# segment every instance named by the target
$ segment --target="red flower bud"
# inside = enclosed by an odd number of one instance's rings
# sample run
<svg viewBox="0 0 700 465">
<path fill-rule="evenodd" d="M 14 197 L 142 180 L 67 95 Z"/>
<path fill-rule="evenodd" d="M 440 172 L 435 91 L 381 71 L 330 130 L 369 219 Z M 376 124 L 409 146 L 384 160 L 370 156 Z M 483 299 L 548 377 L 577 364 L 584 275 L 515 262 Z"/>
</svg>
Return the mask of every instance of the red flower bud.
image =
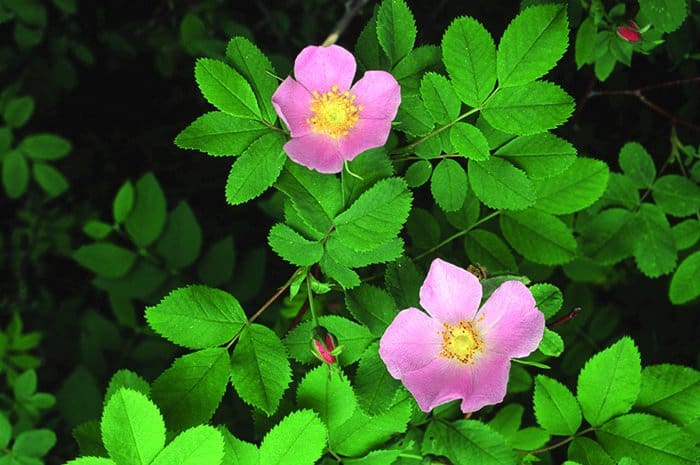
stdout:
<svg viewBox="0 0 700 465">
<path fill-rule="evenodd" d="M 342 349 L 342 347 L 338 347 L 336 338 L 323 326 L 317 326 L 312 330 L 311 349 L 313 355 L 324 363 L 333 364 L 336 362 L 336 356 Z"/>
<path fill-rule="evenodd" d="M 642 37 L 639 31 L 638 25 L 634 21 L 630 20 L 625 23 L 625 24 L 618 27 L 616 31 L 618 36 L 624 40 L 631 43 L 635 43 L 641 40 Z"/>
</svg>

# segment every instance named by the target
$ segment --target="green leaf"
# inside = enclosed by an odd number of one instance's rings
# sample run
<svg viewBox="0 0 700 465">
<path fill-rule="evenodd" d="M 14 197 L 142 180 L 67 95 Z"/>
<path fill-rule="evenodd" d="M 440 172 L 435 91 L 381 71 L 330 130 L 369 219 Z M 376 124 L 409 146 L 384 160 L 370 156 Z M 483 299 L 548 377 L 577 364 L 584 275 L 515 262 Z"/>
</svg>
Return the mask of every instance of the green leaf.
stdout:
<svg viewBox="0 0 700 465">
<path fill-rule="evenodd" d="M 62 173 L 52 166 L 48 164 L 39 162 L 34 162 L 32 169 L 34 178 L 41 188 L 51 197 L 55 197 L 61 194 L 67 190 L 69 186 L 69 183 Z"/>
<path fill-rule="evenodd" d="M 394 175 L 394 168 L 385 147 L 378 147 L 364 152 L 349 163 L 349 168 L 351 172 L 361 177 L 345 176 L 342 183 L 345 205 L 351 204 L 365 191 L 372 186 L 379 180 Z"/>
<path fill-rule="evenodd" d="M 224 440 L 224 458 L 221 465 L 260 465 L 259 456 L 259 450 L 257 446 L 235 438 L 225 427 L 221 426 L 217 429 L 222 433 Z"/>
<path fill-rule="evenodd" d="M 676 268 L 677 252 L 675 246 L 675 241 L 665 214 L 655 205 L 648 203 L 643 203 L 636 215 L 636 223 L 637 227 L 634 242 L 633 253 L 639 270 L 646 275 L 653 278 L 672 272 Z"/>
<path fill-rule="evenodd" d="M 514 256 L 506 244 L 498 235 L 482 229 L 474 229 L 469 232 L 465 238 L 464 243 L 465 252 L 472 263 L 484 266 L 491 273 L 513 272 L 517 271 L 517 266 Z"/>
<path fill-rule="evenodd" d="M 545 319 L 548 319 L 557 314 L 563 303 L 563 294 L 559 288 L 549 283 L 542 283 L 531 286 L 530 291 L 535 299 L 537 308 L 545 315 Z"/>
<path fill-rule="evenodd" d="M 429 72 L 424 75 L 420 85 L 420 93 L 428 111 L 436 122 L 443 124 L 449 123 L 456 119 L 459 115 L 461 103 L 448 79 L 441 75 L 433 72 Z"/>
<path fill-rule="evenodd" d="M 343 463 L 347 465 L 390 465 L 394 464 L 396 460 L 402 452 L 400 450 L 392 449 L 378 449 L 372 451 L 364 457 L 356 458 L 344 459 Z"/>
<path fill-rule="evenodd" d="M 278 465 L 291 463 L 301 465 L 313 465 L 322 456 L 326 443 L 326 429 L 315 413 L 309 410 L 298 410 L 288 415 L 265 436 L 260 447 L 260 464 L 271 465 Z"/>
<path fill-rule="evenodd" d="M 374 9 L 372 16 L 362 30 L 359 35 L 355 45 L 355 55 L 360 66 L 366 70 L 389 69 L 386 56 L 379 43 L 377 33 L 377 9 Z M 400 78 L 394 73 L 397 80 Z"/>
<path fill-rule="evenodd" d="M 695 245 L 700 239 L 700 222 L 695 219 L 688 219 L 672 226 L 671 230 L 674 237 L 675 246 L 678 251 L 687 249 Z"/>
<path fill-rule="evenodd" d="M 581 412 L 577 401 L 569 389 L 558 381 L 543 375 L 538 375 L 535 379 L 535 386 L 533 402 L 535 415 L 538 423 L 551 434 L 570 436 L 575 434 L 581 425 L 582 419 Z"/>
<path fill-rule="evenodd" d="M 569 227 L 559 219 L 551 215 L 532 209 L 520 212 L 503 212 L 500 219 L 500 224 L 504 237 L 516 251 L 532 262 L 548 265 L 564 264 L 570 261 L 575 257 L 577 244 Z"/>
<path fill-rule="evenodd" d="M 210 112 L 201 116 L 177 135 L 174 142 L 179 148 L 199 150 L 214 156 L 236 156 L 240 154 L 255 140 L 271 130 L 260 122 L 252 119 L 236 117 L 223 112 Z"/>
<path fill-rule="evenodd" d="M 700 209 L 700 187 L 685 177 L 677 175 L 666 175 L 657 179 L 652 186 L 652 195 L 657 205 L 665 212 L 673 216 L 680 217 L 684 217 L 696 214 Z"/>
<path fill-rule="evenodd" d="M 582 238 L 581 248 L 585 255 L 604 265 L 611 265 L 631 256 L 634 242 L 629 240 L 636 234 L 635 217 L 627 210 L 616 208 L 610 208 L 594 216 L 588 223 L 582 224 L 579 227 Z"/>
<path fill-rule="evenodd" d="M 73 258 L 83 266 L 89 269 L 98 275 L 113 278 L 120 277 L 126 275 L 135 263 L 137 256 L 133 251 L 105 242 L 99 242 L 82 246 L 73 254 Z"/>
<path fill-rule="evenodd" d="M 277 335 L 267 327 L 253 323 L 243 331 L 235 348 L 231 360 L 231 372 L 232 384 L 241 398 L 247 403 L 259 408 L 270 416 L 276 411 L 282 396 L 291 380 L 291 371 L 285 348 Z M 263 461 L 261 455 L 261 463 L 268 463 Z"/>
<path fill-rule="evenodd" d="M 533 181 L 537 196 L 536 208 L 556 215 L 567 214 L 582 210 L 592 204 L 603 195 L 607 185 L 609 173 L 608 166 L 602 161 L 589 158 L 576 158 L 567 170 L 555 176 L 542 180 Z"/>
<path fill-rule="evenodd" d="M 596 354 L 586 362 L 578 377 L 577 396 L 585 419 L 593 426 L 600 426 L 611 418 L 628 412 L 636 400 L 640 391 L 641 375 L 641 363 L 639 353 L 632 339 L 628 337 L 624 337 L 608 348 Z"/>
<path fill-rule="evenodd" d="M 449 133 L 451 142 L 456 152 L 461 155 L 469 159 L 480 161 L 486 160 L 490 157 L 489 146 L 487 139 L 480 130 L 476 127 L 467 123 L 459 122 L 452 126 Z"/>
<path fill-rule="evenodd" d="M 618 460 L 624 457 L 630 457 L 642 464 L 687 465 L 697 464 L 700 459 L 700 453 L 693 438 L 676 426 L 661 419 L 650 415 L 635 413 L 615 418 L 601 426 L 595 433 L 600 442 L 613 458 Z"/>
<path fill-rule="evenodd" d="M 104 397 L 104 405 L 108 402 L 114 394 L 116 394 L 120 389 L 125 388 L 139 392 L 147 397 L 150 397 L 150 385 L 145 380 L 135 373 L 129 370 L 123 369 L 115 373 L 110 380 Z"/>
<path fill-rule="evenodd" d="M 18 128 L 24 126 L 33 113 L 35 104 L 34 99 L 30 96 L 24 96 L 22 97 L 17 97 L 10 100 L 5 106 L 3 116 L 6 122 L 9 127 Z"/>
<path fill-rule="evenodd" d="M 545 327 L 543 337 L 540 343 L 538 348 L 541 353 L 547 356 L 553 357 L 557 357 L 561 355 L 564 350 L 564 342 L 561 336 L 557 333 Z"/>
<path fill-rule="evenodd" d="M 404 180 L 400 178 L 388 178 L 378 182 L 364 193 L 345 211 L 336 217 L 334 221 L 339 238 L 348 246 L 359 251 L 368 250 L 393 238 L 399 233 L 408 216 L 410 210 L 412 198 Z M 371 238 L 366 234 L 371 231 Z"/>
<path fill-rule="evenodd" d="M 231 340 L 243 327 L 247 322 L 247 318 L 240 304 L 231 294 L 221 290 L 199 285 L 193 285 L 174 290 L 169 294 L 157 305 L 146 308 L 146 319 L 153 330 L 173 343 L 192 349 L 201 349 L 219 346 Z"/>
<path fill-rule="evenodd" d="M 187 202 L 181 201 L 168 217 L 163 233 L 157 244 L 157 251 L 165 260 L 165 265 L 172 270 L 178 270 L 186 267 L 192 264 L 199 256 L 201 248 L 202 238 L 202 232 L 198 222 Z"/>
<path fill-rule="evenodd" d="M 0 157 L 12 147 L 13 139 L 13 132 L 9 127 L 3 126 L 0 129 Z"/>
<path fill-rule="evenodd" d="M 602 447 L 595 441 L 586 437 L 576 437 L 571 443 L 568 449 L 568 458 L 575 460 L 582 465 L 615 465 L 615 463 Z"/>
<path fill-rule="evenodd" d="M 366 327 L 351 321 L 346 318 L 335 315 L 326 315 L 318 318 L 320 324 L 337 337 L 339 346 L 343 345 L 343 350 L 338 358 L 341 365 L 347 365 L 352 363 L 360 357 L 366 348 L 375 338 Z M 310 351 L 310 342 L 314 325 L 313 321 L 306 321 L 288 333 L 283 342 L 291 357 L 301 363 L 308 364 L 317 361 Z"/>
<path fill-rule="evenodd" d="M 421 79 L 426 71 L 431 69 L 436 70 L 441 66 L 440 53 L 439 47 L 432 45 L 418 46 L 392 68 L 391 73 L 399 83 L 403 91 L 407 93 L 419 93 Z M 382 67 L 378 65 L 376 66 L 365 66 L 366 69 L 381 69 Z M 358 54 L 358 60 L 362 61 L 359 56 Z"/>
<path fill-rule="evenodd" d="M 195 66 L 195 78 L 200 89 L 206 100 L 220 110 L 231 115 L 243 118 L 260 119 L 261 115 L 255 96 L 248 82 L 237 72 L 221 61 L 207 58 L 199 58 Z"/>
<path fill-rule="evenodd" d="M 9 443 L 12 437 L 12 426 L 7 417 L 4 413 L 0 412 L 0 447 L 5 449 Z"/>
<path fill-rule="evenodd" d="M 384 0 L 379 7 L 376 26 L 377 36 L 380 45 L 387 55 L 391 63 L 394 64 L 411 52 L 413 48 L 417 32 L 413 15 L 409 8 L 403 0 Z"/>
<path fill-rule="evenodd" d="M 639 0 L 640 13 L 651 22 L 653 26 L 661 32 L 667 33 L 672 32 L 679 28 L 684 21 L 688 14 L 687 4 L 686 0 Z"/>
<path fill-rule="evenodd" d="M 421 450 L 424 454 L 428 453 L 447 457 L 453 465 L 458 465 L 478 464 L 483 465 L 516 465 L 516 457 L 512 449 L 502 436 L 481 422 L 473 420 L 458 420 L 451 423 L 440 421 L 430 421 L 424 437 Z"/>
<path fill-rule="evenodd" d="M 412 188 L 419 187 L 424 184 L 430 179 L 432 172 L 432 164 L 426 160 L 421 160 L 411 164 L 405 172 L 404 177 L 408 186 Z"/>
<path fill-rule="evenodd" d="M 220 464 L 224 456 L 224 442 L 221 434 L 211 426 L 201 425 L 190 429 L 180 434 L 159 453 L 151 463 L 153 465 L 197 465 L 208 464 L 215 465 Z"/>
<path fill-rule="evenodd" d="M 368 284 L 364 284 L 351 291 L 345 293 L 345 299 L 346 305 L 351 314 L 360 322 L 366 326 L 372 334 L 378 337 L 382 335 L 397 313 L 397 306 L 390 294 L 382 289 Z"/>
<path fill-rule="evenodd" d="M 533 184 L 527 177 L 524 172 L 507 161 L 497 157 L 493 157 L 487 160 L 481 161 L 470 160 L 468 166 L 468 175 L 471 188 L 479 199 L 486 205 L 494 209 L 523 210 L 535 204 L 535 192 Z"/>
<path fill-rule="evenodd" d="M 85 234 L 91 238 L 97 240 L 105 239 L 113 230 L 112 225 L 103 222 L 98 220 L 90 220 L 84 224 L 82 229 Z"/>
<path fill-rule="evenodd" d="M 21 456 L 40 458 L 44 456 L 56 443 L 56 435 L 53 431 L 46 429 L 36 429 L 21 432 L 16 436 L 12 449 L 12 453 Z"/>
<path fill-rule="evenodd" d="M 111 458 L 119 465 L 149 465 L 156 456 L 165 445 L 166 433 L 165 425 L 158 409 L 147 397 L 140 393 L 129 389 L 120 389 L 110 399 L 105 406 L 101 421 L 102 440 Z"/>
<path fill-rule="evenodd" d="M 280 132 L 275 132 L 264 135 L 250 144 L 244 153 L 236 160 L 231 169 L 226 186 L 226 196 L 227 202 L 233 205 L 239 205 L 255 198 L 261 194 L 276 181 L 281 172 L 287 157 L 283 149 L 285 139 Z"/>
<path fill-rule="evenodd" d="M 285 224 L 281 223 L 277 223 L 271 228 L 268 238 L 268 242 L 272 250 L 276 252 L 280 257 L 292 264 L 299 266 L 309 266 L 319 262 L 323 254 L 323 246 L 321 242 L 317 241 L 309 241 Z"/>
<path fill-rule="evenodd" d="M 336 281 L 342 289 L 350 289 L 358 286 L 361 282 L 358 274 L 346 265 L 339 263 L 331 253 L 324 253 L 319 265 L 323 274 L 331 281 Z"/>
<path fill-rule="evenodd" d="M 359 252 L 347 246 L 341 241 L 336 233 L 332 232 L 328 238 L 326 245 L 326 258 L 331 258 L 339 264 L 345 267 L 354 268 L 363 267 L 373 264 L 390 262 L 401 256 L 404 251 L 404 244 L 402 239 L 397 237 L 393 238 L 386 242 L 378 245 L 374 248 L 366 251 Z"/>
<path fill-rule="evenodd" d="M 357 407 L 357 400 L 349 381 L 342 371 L 333 372 L 329 366 L 321 364 L 306 374 L 299 384 L 297 390 L 297 405 L 302 408 L 308 408 L 315 411 L 331 433 L 343 423 L 351 417 Z"/>
<path fill-rule="evenodd" d="M 619 154 L 619 163 L 623 172 L 634 184 L 638 188 L 646 188 L 651 187 L 656 177 L 656 169 L 652 158 L 642 145 L 636 142 L 629 142 L 623 146 Z"/>
<path fill-rule="evenodd" d="M 386 399 L 393 399 L 400 386 L 400 382 L 392 377 L 378 353 L 379 344 L 375 342 L 369 346 L 360 359 L 354 380 L 354 384 L 355 390 L 359 404 L 363 411 L 370 415 L 377 415 L 386 411 L 389 407 Z"/>
<path fill-rule="evenodd" d="M 2 179 L 5 190 L 9 198 L 18 198 L 26 191 L 29 179 L 29 169 L 27 161 L 20 151 L 14 150 L 7 153 L 3 160 L 2 167 Z"/>
<path fill-rule="evenodd" d="M 431 180 L 431 192 L 437 204 L 445 211 L 455 211 L 460 209 L 465 199 L 467 188 L 467 176 L 460 164 L 454 160 L 446 158 L 440 161 L 435 168 Z"/>
<path fill-rule="evenodd" d="M 233 236 L 229 235 L 214 243 L 210 247 L 200 260 L 198 266 L 198 276 L 201 281 L 209 286 L 220 286 L 230 281 L 232 275 L 236 257 Z"/>
<path fill-rule="evenodd" d="M 402 100 L 395 120 L 398 124 L 397 129 L 409 135 L 416 137 L 424 136 L 430 132 L 434 126 L 434 122 L 423 101 L 420 97 L 413 95 L 402 95 Z"/>
<path fill-rule="evenodd" d="M 118 465 L 110 459 L 99 457 L 80 457 L 73 460 L 68 461 L 65 465 Z"/>
<path fill-rule="evenodd" d="M 55 160 L 65 157 L 71 151 L 72 147 L 71 142 L 62 137 L 57 135 L 45 133 L 31 135 L 22 140 L 18 148 L 29 157 L 36 160 Z"/>
<path fill-rule="evenodd" d="M 542 429 L 537 427 L 526 427 L 514 433 L 512 437 L 508 438 L 513 449 L 526 450 L 524 451 L 540 448 L 546 444 L 550 440 L 550 435 Z"/>
<path fill-rule="evenodd" d="M 552 134 L 547 132 L 528 136 L 520 136 L 507 143 L 497 150 L 495 154 L 506 158 L 514 164 L 524 170 L 531 179 L 544 179 L 558 174 L 566 170 L 576 159 L 576 149 L 571 143 Z"/>
<path fill-rule="evenodd" d="M 680 425 L 689 424 L 700 417 L 700 372 L 692 368 L 678 365 L 663 364 L 644 367 L 642 371 L 641 388 L 635 407 L 666 418 Z"/>
<path fill-rule="evenodd" d="M 218 407 L 226 390 L 230 375 L 228 351 L 224 348 L 211 348 L 191 353 L 178 358 L 174 362 L 171 367 L 164 371 L 152 384 L 152 397 L 162 410 L 169 430 L 178 431 L 197 425 L 208 422 Z"/>
<path fill-rule="evenodd" d="M 425 277 L 425 273 L 419 270 L 410 258 L 406 257 L 401 258 L 390 264 L 386 268 L 384 277 L 386 289 L 392 294 L 399 308 L 417 307 L 419 303 L 419 290 L 423 283 Z"/>
<path fill-rule="evenodd" d="M 522 85 L 501 89 L 487 102 L 482 112 L 483 116 L 494 128 L 511 134 L 522 135 L 529 135 L 549 130 L 562 124 L 572 115 L 574 104 L 572 97 L 555 84 L 543 81 L 537 81 Z"/>
<path fill-rule="evenodd" d="M 442 56 L 447 71 L 453 83 L 455 91 L 461 100 L 468 105 L 475 108 L 481 105 L 491 93 L 495 85 L 496 79 L 496 48 L 492 37 L 482 24 L 470 17 L 461 17 L 454 20 L 446 30 L 441 42 Z"/>
<path fill-rule="evenodd" d="M 127 218 L 133 207 L 135 193 L 133 185 L 128 179 L 120 188 L 113 201 L 113 217 L 116 224 L 120 224 Z"/>
<path fill-rule="evenodd" d="M 506 87 L 517 86 L 528 83 L 546 74 L 557 62 L 563 55 L 568 45 L 568 20 L 565 6 L 561 4 L 545 4 L 530 7 L 521 12 L 508 26 L 504 32 L 499 44 L 497 55 L 497 73 L 500 87 Z"/>
<path fill-rule="evenodd" d="M 594 58 L 595 46 L 597 27 L 593 18 L 589 16 L 581 23 L 576 33 L 575 48 L 575 61 L 578 70 L 585 65 L 593 62 Z"/>
<path fill-rule="evenodd" d="M 165 225 L 167 217 L 167 209 L 165 196 L 158 182 L 153 173 L 147 173 L 137 181 L 135 188 L 135 200 L 133 208 L 125 221 L 125 226 L 126 230 L 132 238 L 135 244 L 140 247 L 147 247 L 157 239 L 161 234 Z"/>
<path fill-rule="evenodd" d="M 689 302 L 700 296 L 700 284 L 695 277 L 700 276 L 700 250 L 686 257 L 679 265 L 671 280 L 669 291 L 669 297 L 672 303 L 676 305 L 684 304 Z"/>
<path fill-rule="evenodd" d="M 252 89 L 256 96 L 264 119 L 273 125 L 276 120 L 277 116 L 270 99 L 280 83 L 274 77 L 275 71 L 272 65 L 265 55 L 253 44 L 244 37 L 233 37 L 229 42 L 226 49 L 226 56 L 232 61 L 234 69 L 239 73 L 252 85 Z"/>
</svg>

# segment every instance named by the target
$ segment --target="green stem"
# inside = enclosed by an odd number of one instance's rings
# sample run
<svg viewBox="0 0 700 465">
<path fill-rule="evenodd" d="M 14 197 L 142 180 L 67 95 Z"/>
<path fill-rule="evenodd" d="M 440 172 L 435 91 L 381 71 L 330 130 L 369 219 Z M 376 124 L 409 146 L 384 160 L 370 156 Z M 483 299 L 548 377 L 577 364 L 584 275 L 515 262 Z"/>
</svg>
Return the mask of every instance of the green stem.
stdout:
<svg viewBox="0 0 700 465">
<path fill-rule="evenodd" d="M 414 260 L 419 260 L 427 255 L 431 254 L 454 240 L 465 235 L 476 227 L 497 216 L 500 214 L 500 211 L 496 211 L 482 218 L 478 221 L 469 227 L 456 233 L 442 241 L 435 246 L 429 249 L 414 257 Z"/>
<path fill-rule="evenodd" d="M 555 449 L 564 445 L 570 442 L 576 438 L 590 432 L 595 431 L 596 428 L 590 427 L 580 431 L 569 437 L 552 445 L 537 449 L 528 451 L 518 451 L 522 453 L 532 454 L 536 454 L 549 451 Z"/>
<path fill-rule="evenodd" d="M 390 155 L 397 155 L 406 153 L 410 152 L 413 148 L 426 140 L 434 136 L 451 127 L 458 122 L 467 117 L 481 110 L 481 106 L 470 110 L 456 118 L 455 120 L 447 124 L 436 129 L 430 133 L 414 141 L 408 145 L 394 150 L 390 152 Z"/>
<path fill-rule="evenodd" d="M 308 273 L 306 278 L 308 298 L 309 309 L 311 313 L 313 322 L 315 326 L 320 326 L 318 322 L 317 315 L 315 309 L 313 294 L 311 287 L 310 273 L 309 275 Z"/>
</svg>

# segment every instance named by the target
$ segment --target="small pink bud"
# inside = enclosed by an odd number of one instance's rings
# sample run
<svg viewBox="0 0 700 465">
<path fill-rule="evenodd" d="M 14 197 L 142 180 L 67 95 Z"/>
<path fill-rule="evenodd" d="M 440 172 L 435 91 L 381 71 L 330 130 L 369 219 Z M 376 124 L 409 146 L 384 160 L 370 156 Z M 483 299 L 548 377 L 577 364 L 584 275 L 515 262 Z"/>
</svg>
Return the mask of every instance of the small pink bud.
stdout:
<svg viewBox="0 0 700 465">
<path fill-rule="evenodd" d="M 625 24 L 618 27 L 616 31 L 618 36 L 624 40 L 631 43 L 635 43 L 641 40 L 642 37 L 639 31 L 638 25 L 634 21 L 630 20 L 625 23 Z"/>
<path fill-rule="evenodd" d="M 336 362 L 336 356 L 339 352 L 336 339 L 324 326 L 317 326 L 312 330 L 311 349 L 313 355 L 324 363 L 333 364 Z"/>
</svg>

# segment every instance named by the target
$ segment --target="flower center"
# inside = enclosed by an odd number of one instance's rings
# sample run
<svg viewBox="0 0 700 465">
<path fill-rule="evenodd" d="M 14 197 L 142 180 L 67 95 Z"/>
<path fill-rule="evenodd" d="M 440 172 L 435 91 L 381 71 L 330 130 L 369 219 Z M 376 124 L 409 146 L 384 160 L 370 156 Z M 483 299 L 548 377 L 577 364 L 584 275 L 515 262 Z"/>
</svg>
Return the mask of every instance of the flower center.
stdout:
<svg viewBox="0 0 700 465">
<path fill-rule="evenodd" d="M 442 349 L 440 356 L 451 359 L 456 359 L 463 363 L 468 364 L 472 363 L 475 355 L 481 352 L 483 345 L 483 340 L 476 331 L 471 322 L 462 321 L 454 326 L 443 322 L 442 341 Z"/>
<path fill-rule="evenodd" d="M 337 85 L 333 85 L 330 91 L 320 94 L 316 91 L 311 92 L 313 96 L 310 102 L 310 108 L 312 116 L 306 120 L 314 133 L 326 134 L 334 139 L 337 139 L 348 134 L 350 129 L 354 127 L 358 120 L 363 107 L 354 103 L 356 96 L 351 94 L 349 91 L 340 92 Z"/>
</svg>

